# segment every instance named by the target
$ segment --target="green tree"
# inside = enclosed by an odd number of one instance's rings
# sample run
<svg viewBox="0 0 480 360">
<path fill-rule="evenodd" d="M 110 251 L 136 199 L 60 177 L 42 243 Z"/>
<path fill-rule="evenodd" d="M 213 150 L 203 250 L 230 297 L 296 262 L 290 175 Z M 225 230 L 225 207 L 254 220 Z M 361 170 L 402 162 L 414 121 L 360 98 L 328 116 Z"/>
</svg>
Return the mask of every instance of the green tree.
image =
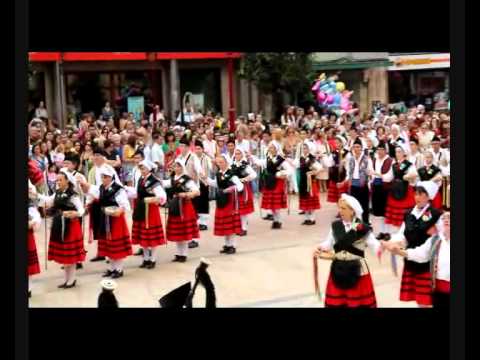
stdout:
<svg viewBox="0 0 480 360">
<path fill-rule="evenodd" d="M 247 53 L 243 59 L 240 70 L 240 77 L 252 82 L 257 86 L 260 91 L 266 94 L 272 94 L 273 100 L 273 113 L 277 116 L 282 110 L 285 103 L 285 99 L 284 94 L 288 94 L 292 104 L 297 105 L 302 100 L 313 100 L 310 88 L 315 76 L 312 65 L 311 53 L 290 53 Z"/>
</svg>

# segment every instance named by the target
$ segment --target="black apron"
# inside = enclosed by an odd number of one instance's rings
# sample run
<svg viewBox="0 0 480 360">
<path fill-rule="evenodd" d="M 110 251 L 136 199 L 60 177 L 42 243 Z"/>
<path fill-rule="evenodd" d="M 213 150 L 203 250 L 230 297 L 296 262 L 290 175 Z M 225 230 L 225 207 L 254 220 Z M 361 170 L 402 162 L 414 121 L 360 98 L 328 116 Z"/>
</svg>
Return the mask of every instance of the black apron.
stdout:
<svg viewBox="0 0 480 360">
<path fill-rule="evenodd" d="M 433 226 L 434 226 L 441 216 L 441 212 L 430 206 L 426 211 L 431 213 L 431 219 L 424 221 L 423 218 L 424 214 L 417 220 L 410 210 L 404 217 L 405 226 L 404 235 L 408 244 L 407 249 L 421 246 L 431 235 L 428 234 L 428 230 Z M 430 262 L 424 263 L 419 263 L 408 260 L 405 259 L 405 265 L 410 272 L 421 273 L 430 271 Z"/>
<path fill-rule="evenodd" d="M 362 265 L 360 259 L 352 260 L 343 260 L 333 259 L 331 266 L 331 273 L 332 279 L 337 287 L 341 289 L 350 289 L 356 286 L 361 274 Z M 335 241 L 334 248 L 335 253 L 344 251 L 364 258 L 364 251 L 356 248 L 353 243 L 362 238 L 371 230 L 369 226 L 362 222 L 363 227 L 362 231 L 357 231 L 352 229 L 348 232 L 345 231 L 345 227 L 342 221 L 335 221 L 332 225 L 332 230 Z"/>
<path fill-rule="evenodd" d="M 100 196 L 98 202 L 95 203 L 97 208 L 95 217 L 91 214 L 93 222 L 93 234 L 95 239 L 101 238 L 105 238 L 107 234 L 106 223 L 106 215 L 103 210 L 106 207 L 115 206 L 119 206 L 115 199 L 117 192 L 123 187 L 115 182 L 106 190 L 103 184 L 100 187 Z"/>
<path fill-rule="evenodd" d="M 216 206 L 219 208 L 224 208 L 228 203 L 229 198 L 229 194 L 224 192 L 224 190 L 234 185 L 234 184 L 231 180 L 234 175 L 233 171 L 229 169 L 223 174 L 219 171 L 216 175 L 217 184 L 216 195 Z"/>
<path fill-rule="evenodd" d="M 391 188 L 391 193 L 394 199 L 399 200 L 404 199 L 406 195 L 408 190 L 409 182 L 404 180 L 403 179 L 409 168 L 412 164 L 406 160 L 399 164 L 397 163 L 393 165 L 392 169 L 394 177 Z M 403 170 L 399 168 L 403 164 Z"/>
<path fill-rule="evenodd" d="M 68 234 L 70 227 L 70 223 L 71 219 L 62 217 L 63 210 L 64 211 L 76 211 L 76 208 L 71 201 L 72 196 L 76 194 L 72 189 L 68 189 L 64 192 L 57 191 L 54 198 L 53 206 L 48 210 L 48 214 L 52 217 L 52 224 L 50 237 L 50 241 L 58 243 L 62 243 L 64 238 Z M 62 218 L 63 218 L 63 227 L 63 236 L 62 233 Z"/>
<path fill-rule="evenodd" d="M 276 175 L 277 172 L 282 163 L 286 160 L 279 156 L 277 156 L 277 158 L 274 162 L 270 157 L 268 158 L 267 159 L 267 165 L 265 170 L 263 174 L 263 181 L 265 188 L 266 188 L 270 190 L 275 189 L 277 180 Z"/>
<path fill-rule="evenodd" d="M 300 172 L 299 189 L 299 193 L 302 197 L 304 196 L 308 196 L 309 194 L 308 189 L 308 185 L 307 172 L 310 171 L 311 167 L 314 163 L 315 161 L 315 157 L 309 153 L 308 158 L 304 158 L 303 155 L 300 159 L 300 169 L 299 167 Z"/>
<path fill-rule="evenodd" d="M 176 194 L 188 192 L 186 185 L 191 179 L 188 175 L 182 175 L 179 179 L 175 180 L 173 173 L 171 178 L 172 186 L 170 192 L 171 197 L 168 202 L 169 215 L 177 217 L 181 216 L 180 203 L 181 199 Z"/>
<path fill-rule="evenodd" d="M 146 216 L 145 209 L 145 198 L 155 196 L 153 192 L 154 188 L 160 185 L 160 181 L 150 174 L 146 179 L 144 185 L 141 180 L 138 182 L 137 189 L 137 195 L 136 204 L 135 208 L 133 212 L 132 219 L 136 221 L 144 221 Z"/>
</svg>

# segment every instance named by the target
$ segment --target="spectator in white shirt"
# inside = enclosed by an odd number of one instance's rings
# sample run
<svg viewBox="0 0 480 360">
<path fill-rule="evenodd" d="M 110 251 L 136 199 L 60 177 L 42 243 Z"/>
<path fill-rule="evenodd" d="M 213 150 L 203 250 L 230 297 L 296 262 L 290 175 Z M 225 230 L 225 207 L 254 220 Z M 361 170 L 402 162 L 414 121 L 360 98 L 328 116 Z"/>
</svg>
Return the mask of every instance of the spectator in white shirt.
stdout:
<svg viewBox="0 0 480 360">
<path fill-rule="evenodd" d="M 154 174 L 156 176 L 162 179 L 162 175 L 164 166 L 164 153 L 162 148 L 163 138 L 161 134 L 157 133 L 156 132 L 153 136 L 153 144 L 151 148 L 151 157 L 152 161 L 156 166 L 156 170 Z"/>
<path fill-rule="evenodd" d="M 203 141 L 204 151 L 211 159 L 214 159 L 215 157 L 217 144 L 215 140 L 214 139 L 214 131 L 211 129 L 209 129 L 205 132 L 206 136 L 206 140 Z"/>
<path fill-rule="evenodd" d="M 40 118 L 45 120 L 48 119 L 48 113 L 46 109 L 43 101 L 40 101 L 38 108 L 36 108 L 35 112 L 35 116 L 36 118 Z"/>
</svg>

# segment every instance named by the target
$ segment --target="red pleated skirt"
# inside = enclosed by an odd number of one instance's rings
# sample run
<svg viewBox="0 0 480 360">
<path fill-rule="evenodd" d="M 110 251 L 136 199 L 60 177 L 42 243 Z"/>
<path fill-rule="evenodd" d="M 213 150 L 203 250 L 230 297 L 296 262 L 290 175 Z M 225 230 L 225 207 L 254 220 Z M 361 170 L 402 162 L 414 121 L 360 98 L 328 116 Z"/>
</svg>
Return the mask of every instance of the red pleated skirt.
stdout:
<svg viewBox="0 0 480 360">
<path fill-rule="evenodd" d="M 408 190 L 404 199 L 400 200 L 395 199 L 391 194 L 388 195 L 386 208 L 385 215 L 385 223 L 388 224 L 399 227 L 403 223 L 405 214 L 407 211 L 415 207 L 415 197 L 414 199 L 415 192 L 413 186 L 408 186 Z"/>
<path fill-rule="evenodd" d="M 96 239 L 98 240 L 98 256 L 104 256 L 114 260 L 120 260 L 132 254 L 132 247 L 130 235 L 124 213 L 118 217 L 110 216 L 110 225 L 111 233 L 109 237 Z"/>
<path fill-rule="evenodd" d="M 317 210 L 321 208 L 320 200 L 320 196 L 318 180 L 312 180 L 312 195 L 308 194 L 305 196 L 300 195 L 299 198 L 299 209 L 303 211 L 306 211 Z"/>
<path fill-rule="evenodd" d="M 288 207 L 287 200 L 287 196 L 285 186 L 285 179 L 280 179 L 276 178 L 276 184 L 275 188 L 271 189 L 264 188 L 262 192 L 262 199 L 261 208 L 264 209 L 275 210 L 284 209 Z"/>
<path fill-rule="evenodd" d="M 244 184 L 244 189 L 242 193 L 238 194 L 239 200 L 238 209 L 239 213 L 241 216 L 250 214 L 254 212 L 254 196 L 250 181 L 245 183 Z"/>
<path fill-rule="evenodd" d="M 430 272 L 416 273 L 404 268 L 402 275 L 400 295 L 400 301 L 416 301 L 417 304 L 422 305 L 432 305 L 432 281 Z"/>
<path fill-rule="evenodd" d="M 432 204 L 432 207 L 438 210 L 443 210 L 443 198 L 442 187 L 440 187 L 440 188 L 436 195 L 432 201 L 431 206 Z"/>
<path fill-rule="evenodd" d="M 341 194 L 346 193 L 348 193 L 348 184 L 346 183 L 340 188 L 337 187 L 337 183 L 331 180 L 330 179 L 329 184 L 327 196 L 327 202 L 336 203 L 337 203 L 340 198 Z"/>
<path fill-rule="evenodd" d="M 136 245 L 140 245 L 142 247 L 154 247 L 164 245 L 166 241 L 164 233 L 163 226 L 160 214 L 160 209 L 159 205 L 155 204 L 149 204 L 148 217 L 148 230 L 146 227 L 146 223 L 144 220 L 140 221 L 133 220 L 132 231 L 132 244 Z"/>
<path fill-rule="evenodd" d="M 325 299 L 325 307 L 368 307 L 373 308 L 377 307 L 375 292 L 370 274 L 367 274 L 360 277 L 355 287 L 347 290 L 341 289 L 336 286 L 330 274 L 327 284 Z"/>
<path fill-rule="evenodd" d="M 197 214 L 192 203 L 190 199 L 183 199 L 182 208 L 182 216 L 173 216 L 169 215 L 167 222 L 166 236 L 167 240 L 173 242 L 178 242 L 189 241 L 195 239 L 199 239 L 199 228 L 197 222 Z"/>
<path fill-rule="evenodd" d="M 28 266 L 28 275 L 32 275 L 40 273 L 40 269 L 37 252 L 34 233 L 32 229 L 28 230 L 27 238 Z"/>
<path fill-rule="evenodd" d="M 85 260 L 86 253 L 84 247 L 84 243 L 81 225 L 79 218 L 74 218 L 69 220 L 69 225 L 64 236 L 63 242 L 59 242 L 49 241 L 48 260 L 56 262 L 63 265 L 72 265 Z"/>
<path fill-rule="evenodd" d="M 238 234 L 242 232 L 241 224 L 241 220 L 239 212 L 235 209 L 234 198 L 234 194 L 230 193 L 232 194 L 228 194 L 228 201 L 225 207 L 221 208 L 216 207 L 215 214 L 214 231 L 214 235 L 219 236 L 225 236 Z"/>
</svg>

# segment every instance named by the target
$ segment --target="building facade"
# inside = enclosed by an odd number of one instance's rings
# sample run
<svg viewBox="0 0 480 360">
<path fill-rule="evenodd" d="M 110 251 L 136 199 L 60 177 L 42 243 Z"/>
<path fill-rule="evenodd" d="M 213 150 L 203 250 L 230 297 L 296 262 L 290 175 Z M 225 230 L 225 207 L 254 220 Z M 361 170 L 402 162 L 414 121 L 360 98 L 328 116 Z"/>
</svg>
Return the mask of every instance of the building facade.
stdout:
<svg viewBox="0 0 480 360">
<path fill-rule="evenodd" d="M 197 108 L 205 111 L 212 110 L 234 118 L 238 114 L 254 110 L 259 108 L 258 94 L 251 84 L 237 78 L 236 73 L 241 53 L 161 53 L 157 52 L 151 53 L 128 52 L 120 53 L 64 52 L 52 52 L 48 53 L 30 52 L 29 58 L 34 74 L 29 85 L 29 99 L 32 107 L 38 106 L 39 101 L 44 101 L 50 116 L 58 121 L 63 127 L 70 114 L 93 111 L 98 117 L 107 100 L 121 112 L 128 110 L 127 99 L 132 96 L 142 96 L 145 104 L 157 104 L 172 117 L 181 109 L 184 93 L 191 93 Z M 149 111 L 147 105 L 145 111 Z"/>
</svg>

